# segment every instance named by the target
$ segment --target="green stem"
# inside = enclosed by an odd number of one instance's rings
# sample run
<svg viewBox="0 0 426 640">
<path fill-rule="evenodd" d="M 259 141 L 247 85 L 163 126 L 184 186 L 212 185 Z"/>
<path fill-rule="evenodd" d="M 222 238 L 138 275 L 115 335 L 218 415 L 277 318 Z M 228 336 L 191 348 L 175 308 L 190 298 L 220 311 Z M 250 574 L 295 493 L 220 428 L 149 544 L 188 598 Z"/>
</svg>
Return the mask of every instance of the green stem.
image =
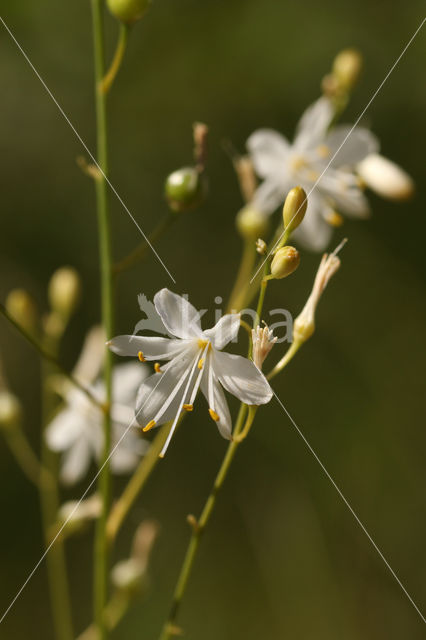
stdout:
<svg viewBox="0 0 426 640">
<path fill-rule="evenodd" d="M 29 333 L 18 323 L 14 319 L 7 311 L 3 304 L 0 303 L 0 312 L 18 331 L 38 352 L 41 355 L 43 359 L 52 364 L 59 370 L 61 374 L 69 380 L 71 384 L 83 392 L 91 401 L 102 409 L 104 408 L 104 405 L 92 394 L 90 390 L 83 385 L 71 374 L 64 369 L 58 362 L 56 357 L 50 351 L 46 349 Z"/>
<path fill-rule="evenodd" d="M 176 622 L 181 603 L 185 593 L 199 546 L 202 534 L 208 523 L 215 506 L 218 494 L 223 485 L 228 473 L 235 454 L 242 440 L 238 436 L 247 434 L 252 424 L 256 411 L 257 407 L 249 407 L 249 411 L 246 421 L 247 405 L 242 404 L 239 413 L 233 435 L 233 439 L 228 446 L 226 453 L 217 475 L 211 491 L 206 501 L 198 521 L 193 522 L 193 530 L 184 560 L 181 569 L 173 596 L 172 603 L 167 620 L 164 625 L 160 636 L 160 640 L 168 640 L 177 633 Z"/>
<path fill-rule="evenodd" d="M 113 272 L 115 277 L 144 259 L 150 247 L 149 243 L 152 243 L 161 238 L 164 234 L 172 225 L 177 218 L 176 214 L 170 213 L 160 221 L 148 238 L 149 244 L 145 239 L 129 254 L 120 261 L 115 264 L 113 268 Z"/>
<path fill-rule="evenodd" d="M 59 538 L 51 548 L 46 557 L 50 594 L 55 631 L 56 636 L 58 640 L 73 640 L 74 636 L 73 632 L 69 590 L 67 576 L 65 553 L 63 542 Z M 56 479 L 57 475 L 57 455 L 49 449 L 46 443 L 43 429 L 41 447 L 41 465 L 49 474 L 49 482 L 40 485 L 40 497 L 44 534 L 46 549 L 51 543 L 51 532 L 56 520 L 59 504 L 59 493 Z M 52 403 L 52 395 L 47 382 L 48 378 L 51 373 L 51 368 L 49 364 L 43 362 L 43 425 L 45 426 L 51 418 L 53 408 Z"/>
<path fill-rule="evenodd" d="M 41 464 L 28 441 L 26 436 L 22 429 L 21 425 L 17 425 L 12 429 L 8 430 L 4 430 L 5 439 L 16 461 L 29 480 L 41 491 L 44 489 L 48 490 L 53 481 L 53 477 Z"/>
<path fill-rule="evenodd" d="M 109 69 L 103 78 L 101 85 L 101 89 L 104 94 L 107 94 L 111 88 L 114 81 L 121 66 L 127 46 L 129 32 L 130 30 L 130 26 L 124 23 L 120 22 L 118 40 L 114 56 Z"/>
<path fill-rule="evenodd" d="M 255 245 L 253 241 L 245 239 L 240 265 L 237 276 L 230 298 L 228 305 L 227 314 L 234 310 L 239 311 L 244 307 L 247 302 L 247 294 L 250 287 L 250 277 L 255 263 L 256 257 Z"/>
<path fill-rule="evenodd" d="M 104 50 L 103 0 L 91 0 L 93 23 L 96 117 L 97 147 L 97 161 L 103 173 L 96 182 L 96 195 L 100 257 L 102 322 L 108 339 L 113 333 L 113 302 L 111 246 L 107 183 L 105 177 L 108 173 L 106 95 L 102 89 L 102 81 L 105 73 Z M 111 422 L 110 409 L 112 398 L 112 353 L 107 348 L 105 357 L 104 380 L 107 408 L 104 419 L 104 448 L 100 463 L 102 470 L 99 476 L 98 489 L 102 499 L 102 511 L 97 523 L 95 537 L 94 560 L 94 618 L 99 640 L 106 640 L 108 633 L 103 614 L 108 596 L 108 578 L 109 558 L 106 534 L 106 525 L 111 499 L 111 475 L 108 460 L 111 444 Z"/>
<path fill-rule="evenodd" d="M 283 357 L 274 367 L 269 373 L 266 377 L 270 380 L 275 377 L 278 373 L 284 369 L 285 367 L 291 360 L 297 352 L 301 345 L 301 342 L 293 342 Z"/>
</svg>

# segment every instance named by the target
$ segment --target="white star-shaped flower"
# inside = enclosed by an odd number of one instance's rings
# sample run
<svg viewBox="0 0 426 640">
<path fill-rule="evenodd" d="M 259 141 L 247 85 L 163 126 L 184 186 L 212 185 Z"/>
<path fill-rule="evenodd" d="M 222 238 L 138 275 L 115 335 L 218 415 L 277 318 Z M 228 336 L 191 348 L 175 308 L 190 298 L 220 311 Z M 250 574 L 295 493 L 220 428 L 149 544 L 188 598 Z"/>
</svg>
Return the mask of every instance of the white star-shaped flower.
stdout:
<svg viewBox="0 0 426 640">
<path fill-rule="evenodd" d="M 81 390 L 64 383 L 59 390 L 64 398 L 66 405 L 53 419 L 47 427 L 45 435 L 49 448 L 62 454 L 60 478 L 65 484 L 72 484 L 83 478 L 89 467 L 92 459 L 99 460 L 103 450 L 104 443 L 102 410 L 91 401 Z M 110 460 L 112 472 L 119 474 L 131 471 L 137 464 L 140 458 L 146 451 L 149 445 L 141 439 L 135 427 L 134 412 L 131 406 L 137 389 L 147 374 L 147 368 L 139 363 L 128 363 L 115 367 L 113 374 L 113 402 L 111 410 L 112 422 L 112 439 L 111 450 L 114 450 Z M 75 375 L 82 382 L 88 385 L 96 378 L 102 365 L 104 346 L 104 333 L 96 329 L 88 339 L 75 369 Z M 103 382 L 98 381 L 90 387 L 93 394 L 100 402 L 104 401 L 105 394 Z"/>
<path fill-rule="evenodd" d="M 230 412 L 222 387 L 247 405 L 260 405 L 269 402 L 273 394 L 265 377 L 252 361 L 241 356 L 221 352 L 223 348 L 238 335 L 240 324 L 240 314 L 225 314 L 212 329 L 203 331 L 200 322 L 200 313 L 184 298 L 163 288 L 154 297 L 155 307 L 170 337 L 119 336 L 112 339 L 108 344 L 115 353 L 124 356 L 136 356 L 141 360 L 168 361 L 166 365 L 155 364 L 156 373 L 143 382 L 138 392 L 136 406 L 136 418 L 146 431 L 169 421 L 173 421 L 170 432 L 161 454 L 165 453 L 182 411 L 192 411 L 197 392 L 200 388 L 208 402 L 210 417 L 215 421 L 222 436 L 230 440 L 232 431 Z"/>
<path fill-rule="evenodd" d="M 334 115 L 334 109 L 329 99 L 322 97 L 305 111 L 298 125 L 295 138 L 292 144 L 275 130 L 263 129 L 254 132 L 248 139 L 247 146 L 257 173 L 263 179 L 254 196 L 253 203 L 262 213 L 271 214 L 283 203 L 289 190 L 296 185 L 301 185 L 309 195 L 307 212 L 304 221 L 294 233 L 294 238 L 309 249 L 321 251 L 328 245 L 332 232 L 332 227 L 339 218 L 335 211 L 355 217 L 366 217 L 369 213 L 369 205 L 360 186 L 360 181 L 354 170 L 364 158 L 378 150 L 379 145 L 376 137 L 367 129 L 360 127 L 354 128 L 334 159 L 333 157 L 352 128 L 349 124 L 330 128 Z M 310 192 L 332 158 L 331 163 L 311 193 Z"/>
</svg>

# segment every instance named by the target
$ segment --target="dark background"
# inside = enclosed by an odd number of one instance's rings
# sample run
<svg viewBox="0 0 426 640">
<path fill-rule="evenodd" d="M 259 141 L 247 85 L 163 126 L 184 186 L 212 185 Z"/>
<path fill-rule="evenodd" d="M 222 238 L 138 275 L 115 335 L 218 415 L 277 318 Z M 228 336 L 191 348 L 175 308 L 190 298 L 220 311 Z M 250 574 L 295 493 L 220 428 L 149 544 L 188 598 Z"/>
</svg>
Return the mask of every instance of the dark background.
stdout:
<svg viewBox="0 0 426 640">
<path fill-rule="evenodd" d="M 233 171 L 220 143 L 228 137 L 242 150 L 247 136 L 259 126 L 271 126 L 290 136 L 303 109 L 319 95 L 319 83 L 339 49 L 356 45 L 365 55 L 365 71 L 343 120 L 354 121 L 423 19 L 421 1 L 291 2 L 248 0 L 156 0 L 145 20 L 134 29 L 125 62 L 110 98 L 111 180 L 146 233 L 167 212 L 162 193 L 166 173 L 191 162 L 191 124 L 196 119 L 210 124 L 209 199 L 201 209 L 184 217 L 156 247 L 177 281 L 175 291 L 189 293 L 195 306 L 212 308 L 215 295 L 227 298 L 239 257 L 239 240 L 233 224 L 241 202 Z M 426 337 L 425 264 L 424 116 L 426 105 L 424 70 L 426 43 L 424 29 L 412 44 L 364 117 L 382 141 L 382 153 L 403 165 L 417 181 L 417 198 L 399 206 L 370 196 L 374 215 L 369 222 L 347 222 L 335 237 L 349 236 L 342 267 L 319 307 L 316 335 L 273 386 L 421 610 L 425 607 L 425 405 L 424 342 Z M 423 639 L 424 624 L 279 406 L 274 400 L 262 413 L 236 460 L 201 549 L 180 618 L 188 639 L 213 640 L 280 638 L 328 640 Z M 0 236 L 1 300 L 12 287 L 25 286 L 46 309 L 46 282 L 58 265 L 74 264 L 84 279 L 84 298 L 63 343 L 62 362 L 71 368 L 87 329 L 99 319 L 98 259 L 93 186 L 74 163 L 82 148 L 5 30 L 0 25 L 0 157 L 1 229 Z M 165 615 L 188 536 L 185 514 L 200 510 L 226 446 L 201 410 L 184 424 L 120 536 L 116 556 L 126 557 L 134 528 L 145 514 L 161 522 L 161 533 L 152 560 L 150 590 L 115 633 L 116 639 L 156 638 Z M 94 147 L 90 2 L 3 0 L 3 17 L 90 148 Z M 0 441 L 1 522 L 1 610 L 5 609 L 41 555 L 42 544 L 37 493 L 22 476 L 4 443 Z M 27 435 L 36 448 L 39 437 L 39 359 L 12 329 L 0 322 L 0 349 L 11 387 L 25 405 Z M 45 568 L 43 563 L 0 628 L 0 638 L 52 638 Z M 122 278 L 117 297 L 117 333 L 130 332 L 140 317 L 136 297 L 140 291 L 152 296 L 159 288 L 173 284 L 153 257 Z M 91 534 L 72 540 L 69 549 L 76 629 L 82 630 L 91 619 Z M 267 308 L 286 306 L 296 314 L 304 304 L 320 256 L 304 254 L 297 275 L 269 287 Z M 121 257 L 139 242 L 139 233 L 113 196 L 114 255 Z M 108 19 L 109 53 L 113 49 L 116 25 Z M 87 482 L 63 497 L 81 495 Z"/>
</svg>

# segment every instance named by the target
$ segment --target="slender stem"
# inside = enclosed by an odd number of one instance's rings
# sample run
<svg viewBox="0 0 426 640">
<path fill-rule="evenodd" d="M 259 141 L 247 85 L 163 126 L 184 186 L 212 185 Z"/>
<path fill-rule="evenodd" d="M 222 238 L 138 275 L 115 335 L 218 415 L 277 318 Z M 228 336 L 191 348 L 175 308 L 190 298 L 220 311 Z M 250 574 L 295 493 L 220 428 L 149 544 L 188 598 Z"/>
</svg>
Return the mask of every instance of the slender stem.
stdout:
<svg viewBox="0 0 426 640">
<path fill-rule="evenodd" d="M 115 592 L 105 607 L 104 614 L 105 622 L 109 631 L 113 631 L 120 621 L 124 616 L 128 610 L 130 605 L 130 599 L 119 592 Z M 77 640 L 97 640 L 97 633 L 95 625 L 92 624 L 78 636 Z"/>
<path fill-rule="evenodd" d="M 139 262 L 144 259 L 150 248 L 149 243 L 144 239 L 132 252 L 114 265 L 113 270 L 114 275 L 116 276 L 135 265 Z M 148 239 L 151 244 L 162 237 L 164 234 L 172 225 L 177 218 L 176 214 L 170 213 L 162 219 L 154 229 L 152 233 L 149 235 Z"/>
<path fill-rule="evenodd" d="M 50 484 L 54 481 L 51 475 L 41 464 L 28 441 L 27 437 L 23 431 L 21 425 L 17 425 L 12 429 L 7 429 L 3 432 L 7 443 L 10 449 L 21 469 L 30 481 L 41 490 L 45 489 L 49 489 Z"/>
<path fill-rule="evenodd" d="M 122 63 L 127 46 L 129 32 L 130 30 L 130 26 L 124 23 L 120 22 L 118 40 L 114 56 L 109 69 L 103 78 L 101 85 L 101 89 L 104 94 L 107 94 L 111 88 Z"/>
<path fill-rule="evenodd" d="M 255 245 L 253 241 L 245 239 L 240 265 L 235 283 L 229 299 L 227 313 L 228 313 L 234 310 L 239 311 L 243 308 L 247 302 L 247 294 L 250 287 L 250 278 L 256 259 Z"/>
<path fill-rule="evenodd" d="M 138 467 L 128 483 L 121 496 L 112 509 L 107 522 L 107 537 L 109 544 L 113 543 L 120 528 L 130 509 L 143 488 L 149 476 L 160 459 L 159 456 L 170 430 L 171 423 L 165 423 L 159 430 L 151 445 L 147 455 L 141 461 Z"/>
<path fill-rule="evenodd" d="M 229 471 L 231 464 L 239 445 L 242 440 L 239 438 L 240 434 L 247 434 L 252 424 L 256 411 L 257 407 L 250 407 L 247 418 L 246 419 L 247 405 L 242 404 L 239 413 L 234 431 L 234 436 L 228 447 L 212 488 L 198 520 L 193 523 L 193 530 L 184 560 L 181 569 L 174 593 L 171 606 L 168 617 L 164 625 L 160 636 L 160 640 L 168 640 L 174 635 L 176 635 L 176 623 L 177 617 L 187 586 L 191 573 L 202 535 L 208 523 L 215 506 L 218 494 L 223 485 Z"/>
<path fill-rule="evenodd" d="M 18 331 L 38 352 L 44 360 L 54 365 L 61 373 L 65 377 L 77 388 L 83 392 L 92 402 L 104 410 L 104 405 L 93 395 L 89 389 L 82 384 L 70 373 L 65 370 L 60 364 L 55 356 L 41 344 L 17 322 L 14 319 L 7 311 L 3 304 L 0 303 L 0 312 Z"/>
<path fill-rule="evenodd" d="M 73 632 L 69 589 L 67 575 L 65 553 L 63 540 L 58 539 L 52 547 L 46 557 L 51 602 L 56 636 L 58 640 L 73 640 L 74 636 Z M 49 450 L 45 440 L 43 428 L 41 447 L 41 466 L 49 472 L 50 482 L 40 485 L 40 498 L 45 542 L 46 548 L 51 542 L 51 531 L 56 520 L 59 504 L 59 493 L 57 483 L 57 457 L 55 453 Z M 52 395 L 47 380 L 52 371 L 52 366 L 48 363 L 42 363 L 43 391 L 42 395 L 43 425 L 47 424 L 51 416 L 53 408 L 52 403 Z"/>
<path fill-rule="evenodd" d="M 110 225 L 108 206 L 108 192 L 105 177 L 108 173 L 107 127 L 106 97 L 101 85 L 104 75 L 104 49 L 103 0 L 91 0 L 93 23 L 96 117 L 97 147 L 97 161 L 104 174 L 95 182 L 97 208 L 100 258 L 102 322 L 107 336 L 111 337 L 113 333 L 113 303 Z M 108 595 L 108 569 L 109 565 L 108 546 L 106 536 L 106 524 L 111 498 L 111 475 L 108 460 L 111 444 L 111 418 L 109 409 L 112 399 L 112 353 L 107 348 L 105 359 L 104 376 L 107 410 L 104 415 L 104 448 L 100 463 L 102 470 L 99 476 L 98 489 L 102 499 L 102 511 L 97 523 L 95 538 L 94 561 L 94 616 L 99 640 L 106 640 L 108 633 L 103 614 Z"/>
<path fill-rule="evenodd" d="M 297 352 L 301 345 L 301 343 L 293 342 L 285 354 L 269 373 L 266 377 L 270 380 L 275 377 L 278 373 L 284 369 L 285 367 L 291 360 Z"/>
</svg>

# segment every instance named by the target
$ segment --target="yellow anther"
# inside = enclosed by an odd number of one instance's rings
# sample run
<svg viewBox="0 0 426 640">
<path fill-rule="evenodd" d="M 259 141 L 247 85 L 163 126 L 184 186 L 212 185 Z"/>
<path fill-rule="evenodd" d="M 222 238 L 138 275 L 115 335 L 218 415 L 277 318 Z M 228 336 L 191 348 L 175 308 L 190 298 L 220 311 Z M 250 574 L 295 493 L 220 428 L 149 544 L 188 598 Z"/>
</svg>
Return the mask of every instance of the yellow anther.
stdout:
<svg viewBox="0 0 426 640">
<path fill-rule="evenodd" d="M 207 346 L 208 342 L 208 341 L 202 339 L 198 339 L 198 346 L 200 349 L 204 349 Z"/>
<path fill-rule="evenodd" d="M 138 358 L 140 362 L 145 362 L 145 358 L 142 351 L 139 351 L 138 354 Z"/>
<path fill-rule="evenodd" d="M 160 363 L 156 362 L 154 365 L 155 372 L 158 373 L 162 373 L 160 366 Z"/>
<path fill-rule="evenodd" d="M 197 365 L 199 370 L 201 370 L 203 367 L 205 360 L 204 358 L 201 358 L 198 363 L 198 365 Z"/>
<path fill-rule="evenodd" d="M 324 144 L 317 146 L 317 153 L 320 157 L 325 158 L 327 158 L 330 154 L 330 150 L 328 146 Z"/>
<path fill-rule="evenodd" d="M 187 411 L 189 412 L 193 411 L 193 405 L 191 404 L 183 404 L 182 408 Z"/>
<path fill-rule="evenodd" d="M 297 171 L 301 169 L 305 166 L 306 162 L 303 156 L 299 155 L 294 157 L 291 162 L 291 168 L 295 171 Z"/>
<path fill-rule="evenodd" d="M 334 227 L 340 227 L 344 222 L 343 216 L 334 211 L 330 211 L 326 216 L 325 218 L 328 224 L 329 224 Z"/>
<path fill-rule="evenodd" d="M 155 420 L 151 420 L 151 421 L 147 423 L 147 425 L 143 428 L 143 432 L 146 432 L 152 429 L 156 425 L 156 421 Z"/>
<path fill-rule="evenodd" d="M 319 175 L 318 172 L 314 171 L 315 170 L 310 170 L 307 175 L 308 179 L 312 181 L 315 181 L 319 179 Z"/>
<path fill-rule="evenodd" d="M 209 411 L 210 417 L 216 422 L 218 422 L 220 419 L 219 415 L 212 409 L 210 407 Z"/>
</svg>

